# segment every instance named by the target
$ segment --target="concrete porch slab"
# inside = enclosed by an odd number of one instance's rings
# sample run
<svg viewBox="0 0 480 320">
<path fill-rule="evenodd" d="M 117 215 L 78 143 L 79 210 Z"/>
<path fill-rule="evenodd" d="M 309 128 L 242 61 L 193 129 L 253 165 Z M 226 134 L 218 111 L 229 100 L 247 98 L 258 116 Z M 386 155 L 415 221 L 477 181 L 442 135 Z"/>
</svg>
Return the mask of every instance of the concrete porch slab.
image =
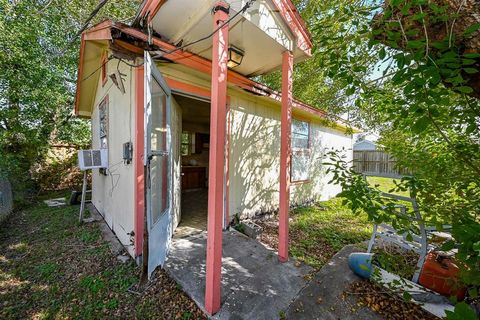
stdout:
<svg viewBox="0 0 480 320">
<path fill-rule="evenodd" d="M 232 229 L 223 233 L 223 242 L 221 310 L 210 319 L 279 319 L 281 312 L 286 310 L 291 302 L 296 298 L 298 293 L 307 285 L 306 275 L 313 270 L 309 267 L 303 265 L 297 268 L 292 261 L 285 263 L 278 263 L 276 252 Z M 182 287 L 185 292 L 204 310 L 205 278 L 206 246 L 206 231 L 189 237 L 173 238 L 170 252 L 165 265 L 166 270 Z"/>
</svg>

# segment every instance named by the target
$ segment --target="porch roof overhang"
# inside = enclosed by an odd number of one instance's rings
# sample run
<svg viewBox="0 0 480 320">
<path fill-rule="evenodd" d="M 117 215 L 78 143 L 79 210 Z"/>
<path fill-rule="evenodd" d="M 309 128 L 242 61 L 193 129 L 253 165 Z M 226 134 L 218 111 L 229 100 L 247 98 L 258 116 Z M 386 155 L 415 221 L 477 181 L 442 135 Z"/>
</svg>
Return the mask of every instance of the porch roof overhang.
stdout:
<svg viewBox="0 0 480 320">
<path fill-rule="evenodd" d="M 249 77 L 264 74 L 280 68 L 282 64 L 282 53 L 287 50 L 293 52 L 295 63 L 304 60 L 311 56 L 312 42 L 305 24 L 291 0 L 257 0 L 244 12 L 240 12 L 248 0 L 222 0 L 230 6 L 230 17 L 237 15 L 229 24 L 229 41 L 231 45 L 243 51 L 244 55 L 242 63 L 234 68 L 236 72 Z M 203 38 L 212 32 L 212 21 L 211 12 L 218 0 L 177 0 L 173 1 L 159 0 L 144 0 L 133 26 L 139 26 L 144 29 L 150 28 L 165 41 L 178 47 L 191 43 Z M 202 41 L 184 48 L 185 50 L 200 56 L 211 61 L 211 41 Z"/>
<path fill-rule="evenodd" d="M 147 50 L 168 52 L 176 48 L 176 47 L 156 37 L 152 37 L 150 46 L 148 42 L 149 36 L 138 29 L 119 23 L 107 20 L 85 31 L 82 35 L 80 50 L 80 59 L 78 68 L 75 107 L 76 116 L 90 118 L 93 111 L 102 62 L 102 53 L 113 45 L 137 55 L 143 58 L 143 51 Z M 228 70 L 228 84 L 239 88 L 253 95 L 262 97 L 280 104 L 282 94 L 233 70 Z M 333 126 L 340 130 L 353 129 L 353 132 L 360 132 L 343 119 L 333 116 L 322 110 L 316 108 L 294 99 L 293 104 L 293 113 L 306 118 L 324 120 L 333 118 Z M 211 61 L 194 54 L 180 50 L 166 55 L 162 58 L 206 74 L 210 74 L 212 69 Z"/>
</svg>

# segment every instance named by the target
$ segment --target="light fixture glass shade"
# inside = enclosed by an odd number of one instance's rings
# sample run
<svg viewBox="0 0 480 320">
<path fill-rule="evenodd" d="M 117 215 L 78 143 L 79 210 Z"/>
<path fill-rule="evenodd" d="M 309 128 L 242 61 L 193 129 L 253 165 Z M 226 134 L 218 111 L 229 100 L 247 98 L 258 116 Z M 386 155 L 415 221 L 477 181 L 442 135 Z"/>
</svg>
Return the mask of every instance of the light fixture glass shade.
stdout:
<svg viewBox="0 0 480 320">
<path fill-rule="evenodd" d="M 244 52 L 241 50 L 232 46 L 228 48 L 228 60 L 227 67 L 230 68 L 234 68 L 238 66 L 242 63 L 244 55 Z"/>
</svg>

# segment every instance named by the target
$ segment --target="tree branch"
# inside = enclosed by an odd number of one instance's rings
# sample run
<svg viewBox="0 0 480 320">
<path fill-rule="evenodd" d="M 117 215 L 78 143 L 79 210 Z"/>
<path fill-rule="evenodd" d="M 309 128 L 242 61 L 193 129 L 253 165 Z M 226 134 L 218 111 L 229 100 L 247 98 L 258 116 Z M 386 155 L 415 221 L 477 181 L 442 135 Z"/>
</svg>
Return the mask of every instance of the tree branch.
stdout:
<svg viewBox="0 0 480 320">
<path fill-rule="evenodd" d="M 430 120 L 434 126 L 437 132 L 441 135 L 444 140 L 462 159 L 466 165 L 472 169 L 477 175 L 477 180 L 480 176 L 480 168 L 474 165 L 468 157 L 462 152 L 457 149 L 454 144 L 450 139 L 443 131 L 432 116 L 429 110 L 428 109 L 427 116 Z"/>
<path fill-rule="evenodd" d="M 456 14 L 455 18 L 454 18 L 452 23 L 450 32 L 449 37 L 449 48 L 451 48 L 452 44 L 451 42 L 452 40 L 453 31 L 455 23 L 456 23 L 456 19 L 460 11 L 464 5 L 466 1 L 467 0 L 464 0 L 460 5 L 456 13 Z"/>
<path fill-rule="evenodd" d="M 426 60 L 429 56 L 429 41 L 428 34 L 425 22 L 425 20 L 422 15 L 422 22 L 422 23 L 425 35 L 426 41 L 426 49 L 425 58 Z M 419 5 L 419 8 L 421 13 L 423 16 L 423 10 L 421 5 Z"/>
<path fill-rule="evenodd" d="M 85 22 L 81 29 L 77 32 L 76 36 L 80 36 L 87 28 L 89 25 L 91 21 L 101 9 L 108 1 L 109 0 L 101 0 L 97 6 L 92 12 Z"/>
</svg>

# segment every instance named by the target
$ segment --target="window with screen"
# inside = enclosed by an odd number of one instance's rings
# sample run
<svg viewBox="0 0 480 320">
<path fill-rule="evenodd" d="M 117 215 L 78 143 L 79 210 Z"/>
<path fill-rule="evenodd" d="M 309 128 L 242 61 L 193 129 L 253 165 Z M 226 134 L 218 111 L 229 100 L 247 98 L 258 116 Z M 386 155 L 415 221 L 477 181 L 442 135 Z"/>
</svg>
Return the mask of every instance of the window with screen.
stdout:
<svg viewBox="0 0 480 320">
<path fill-rule="evenodd" d="M 310 178 L 310 123 L 294 119 L 292 120 L 291 135 L 292 156 L 291 159 L 291 182 L 297 182 L 308 181 Z"/>
<path fill-rule="evenodd" d="M 105 97 L 102 101 L 99 106 L 99 130 L 100 148 L 103 149 L 107 149 L 108 147 L 108 97 Z"/>
</svg>

